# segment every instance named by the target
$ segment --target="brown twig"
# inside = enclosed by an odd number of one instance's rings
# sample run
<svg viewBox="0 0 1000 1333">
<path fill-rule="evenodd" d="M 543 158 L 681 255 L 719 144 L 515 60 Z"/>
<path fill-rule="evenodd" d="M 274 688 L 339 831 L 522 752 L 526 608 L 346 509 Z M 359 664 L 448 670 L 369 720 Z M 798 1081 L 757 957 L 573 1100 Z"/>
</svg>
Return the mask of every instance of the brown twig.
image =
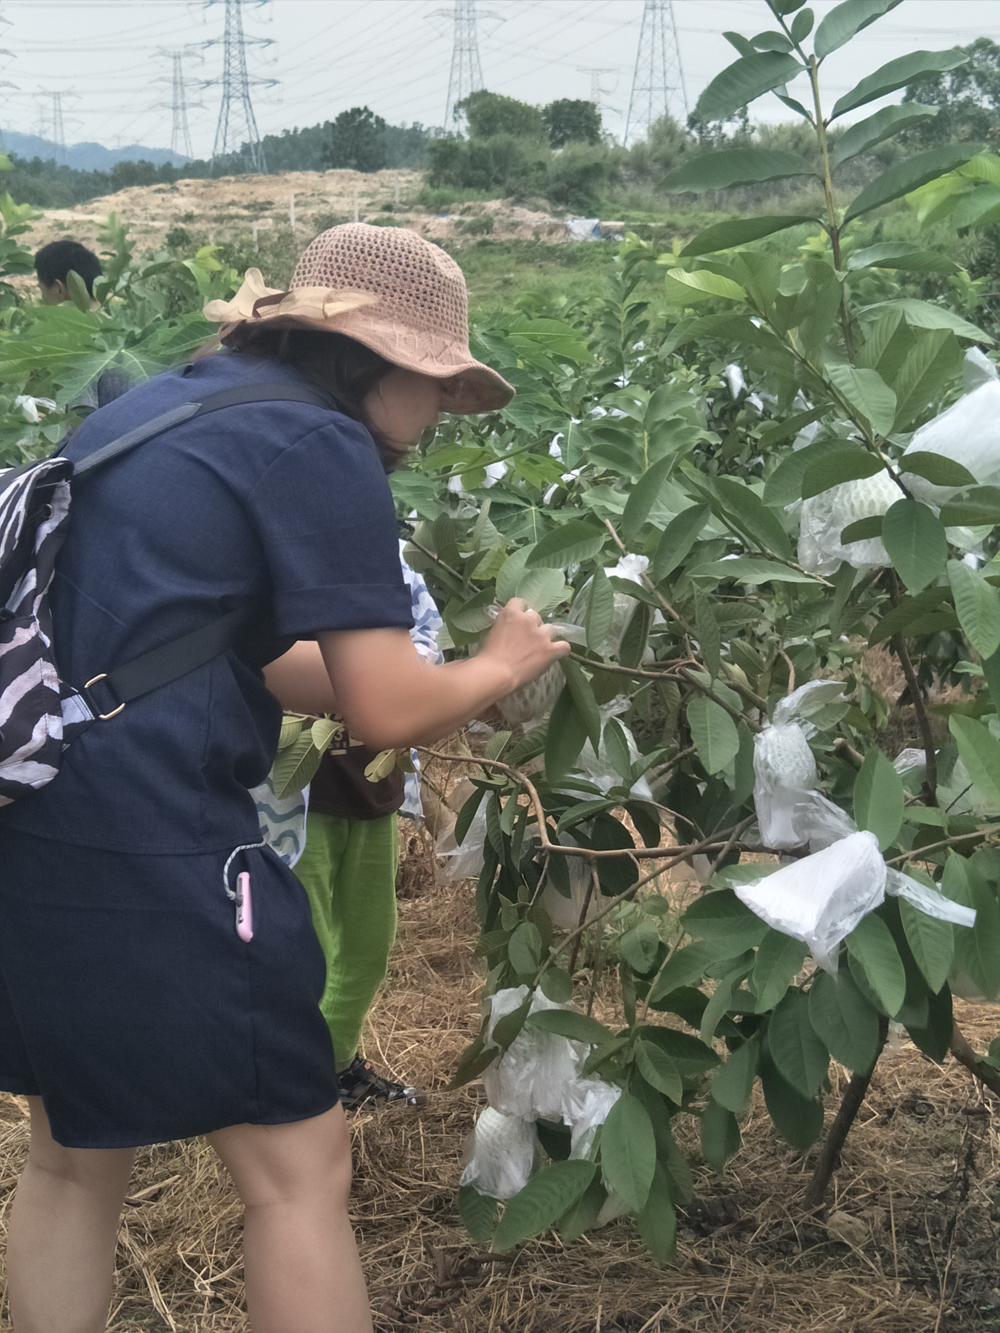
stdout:
<svg viewBox="0 0 1000 1333">
<path fill-rule="evenodd" d="M 986 828 L 983 828 L 970 833 L 953 836 L 921 847 L 912 851 L 887 859 L 887 864 L 891 865 L 910 860 L 919 860 L 928 852 L 952 846 L 962 842 L 1000 832 L 1000 824 Z"/>
<path fill-rule="evenodd" d="M 853 1073 L 834 1119 L 827 1134 L 805 1193 L 804 1207 L 811 1212 L 822 1205 L 831 1179 L 838 1165 L 841 1151 L 866 1095 L 878 1058 L 878 1054 L 869 1070 Z M 885 1042 L 888 1029 L 887 1020 L 881 1020 L 879 1055 Z"/>
<path fill-rule="evenodd" d="M 985 1063 L 975 1053 L 959 1027 L 954 1022 L 950 1046 L 950 1053 L 994 1094 L 1000 1097 L 1000 1072 Z"/>
<path fill-rule="evenodd" d="M 903 671 L 916 714 L 925 752 L 926 765 L 925 769 L 924 794 L 929 805 L 937 806 L 936 786 L 937 782 L 936 751 L 932 732 L 925 702 L 902 635 L 896 635 L 891 638 L 892 645 Z"/>
<path fill-rule="evenodd" d="M 789 673 L 789 677 L 786 695 L 789 696 L 794 693 L 796 676 L 794 665 L 788 655 L 783 649 L 778 649 L 779 657 L 783 658 L 788 667 Z"/>
<path fill-rule="evenodd" d="M 596 866 L 592 864 L 590 868 L 591 872 L 590 879 L 578 921 L 578 934 L 568 965 L 568 972 L 572 976 L 575 971 L 579 950 L 582 944 L 583 934 L 594 893 L 599 890 L 599 881 Z"/>
</svg>

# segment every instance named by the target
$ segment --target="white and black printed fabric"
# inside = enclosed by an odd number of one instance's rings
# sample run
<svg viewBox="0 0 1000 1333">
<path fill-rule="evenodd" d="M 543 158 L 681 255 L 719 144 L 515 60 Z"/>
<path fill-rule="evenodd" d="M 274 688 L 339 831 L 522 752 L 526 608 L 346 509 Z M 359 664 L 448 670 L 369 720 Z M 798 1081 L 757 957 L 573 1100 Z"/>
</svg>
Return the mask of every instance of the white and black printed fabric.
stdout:
<svg viewBox="0 0 1000 1333">
<path fill-rule="evenodd" d="M 0 471 L 0 807 L 53 779 L 67 738 L 63 704 L 71 702 L 76 693 L 60 682 L 54 658 L 48 597 L 56 556 L 62 543 L 69 518 L 71 463 L 61 457 Z"/>
</svg>

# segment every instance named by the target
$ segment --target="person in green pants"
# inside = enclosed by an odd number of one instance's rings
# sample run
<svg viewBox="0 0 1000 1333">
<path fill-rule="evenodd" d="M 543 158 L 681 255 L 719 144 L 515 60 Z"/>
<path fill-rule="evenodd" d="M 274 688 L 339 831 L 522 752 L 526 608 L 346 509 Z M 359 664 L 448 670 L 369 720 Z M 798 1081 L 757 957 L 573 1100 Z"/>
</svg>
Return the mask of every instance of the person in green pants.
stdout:
<svg viewBox="0 0 1000 1333">
<path fill-rule="evenodd" d="M 255 789 L 263 835 L 294 870 L 309 898 L 313 923 L 327 962 L 327 977 L 320 1007 L 331 1034 L 342 1101 L 346 1109 L 396 1103 L 423 1104 L 422 1090 L 380 1075 L 360 1051 L 364 1020 L 385 976 L 397 925 L 395 882 L 398 865 L 397 811 L 416 820 L 422 817 L 418 771 L 405 776 L 397 771 L 373 784 L 363 774 L 376 752 L 345 735 L 326 753 L 310 785 L 306 799 L 280 803 L 264 788 Z M 399 545 L 404 578 L 410 587 L 414 622 L 411 636 L 420 655 L 434 662 L 444 661 L 437 639 L 443 622 L 421 576 L 406 563 Z M 300 832 L 305 814 L 304 848 Z"/>
</svg>

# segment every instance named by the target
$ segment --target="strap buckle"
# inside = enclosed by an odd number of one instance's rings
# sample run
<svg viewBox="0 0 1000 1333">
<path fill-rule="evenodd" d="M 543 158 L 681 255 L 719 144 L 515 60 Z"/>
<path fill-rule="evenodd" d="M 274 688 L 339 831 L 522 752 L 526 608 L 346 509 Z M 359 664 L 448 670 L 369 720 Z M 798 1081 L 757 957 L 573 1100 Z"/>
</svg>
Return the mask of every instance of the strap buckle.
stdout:
<svg viewBox="0 0 1000 1333">
<path fill-rule="evenodd" d="M 108 720 L 120 714 L 125 709 L 125 703 L 123 702 L 111 711 L 106 713 L 96 713 L 97 720 Z M 84 691 L 89 691 L 90 687 L 103 680 L 107 679 L 107 673 L 101 673 L 96 675 L 86 682 L 84 686 Z"/>
</svg>

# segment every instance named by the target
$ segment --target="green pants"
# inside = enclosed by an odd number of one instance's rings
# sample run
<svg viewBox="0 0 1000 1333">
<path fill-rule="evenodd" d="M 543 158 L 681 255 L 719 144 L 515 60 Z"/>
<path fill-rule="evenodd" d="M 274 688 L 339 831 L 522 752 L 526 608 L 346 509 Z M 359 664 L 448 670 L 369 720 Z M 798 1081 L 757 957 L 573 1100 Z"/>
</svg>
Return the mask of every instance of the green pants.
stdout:
<svg viewBox="0 0 1000 1333">
<path fill-rule="evenodd" d="M 294 870 L 308 894 L 313 923 L 327 962 L 326 983 L 320 1006 L 330 1030 L 338 1069 L 346 1068 L 358 1052 L 365 1017 L 386 974 L 389 954 L 395 939 L 397 918 L 395 884 L 398 859 L 397 822 L 395 814 L 368 821 L 354 821 L 312 812 L 307 817 L 306 848 Z"/>
</svg>

